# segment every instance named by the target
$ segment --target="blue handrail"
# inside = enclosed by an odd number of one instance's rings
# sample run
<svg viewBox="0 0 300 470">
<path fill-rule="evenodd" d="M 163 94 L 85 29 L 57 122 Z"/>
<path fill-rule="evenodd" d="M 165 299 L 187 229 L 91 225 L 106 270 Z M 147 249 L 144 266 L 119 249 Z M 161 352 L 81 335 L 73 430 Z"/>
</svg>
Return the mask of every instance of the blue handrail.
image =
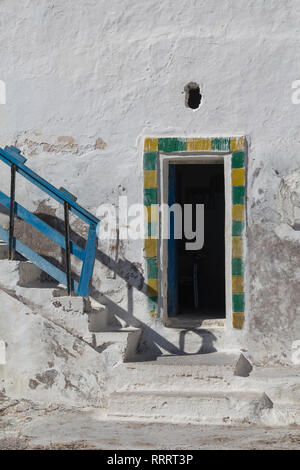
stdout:
<svg viewBox="0 0 300 470">
<path fill-rule="evenodd" d="M 97 227 L 99 219 L 76 203 L 76 199 L 63 188 L 57 189 L 47 181 L 31 170 L 25 164 L 26 160 L 19 150 L 14 147 L 5 147 L 4 150 L 0 147 L 0 159 L 11 168 L 12 173 L 11 190 L 10 198 L 0 191 L 0 204 L 10 210 L 10 232 L 0 226 L 0 238 L 13 247 L 13 249 L 21 254 L 59 282 L 67 286 L 69 293 L 73 292 L 80 296 L 85 297 L 89 296 L 90 284 L 94 266 L 97 237 Z M 14 195 L 15 173 L 18 173 L 60 203 L 64 205 L 65 209 L 65 236 L 43 221 L 14 200 Z M 19 240 L 13 237 L 13 219 L 16 215 L 20 218 L 30 224 L 57 244 L 66 250 L 66 259 L 67 269 L 65 273 Z M 68 214 L 69 210 L 89 225 L 89 233 L 85 248 L 83 249 L 73 242 L 69 240 L 69 229 Z M 70 263 L 70 253 L 79 258 L 82 262 L 81 275 L 78 283 L 71 278 Z"/>
</svg>

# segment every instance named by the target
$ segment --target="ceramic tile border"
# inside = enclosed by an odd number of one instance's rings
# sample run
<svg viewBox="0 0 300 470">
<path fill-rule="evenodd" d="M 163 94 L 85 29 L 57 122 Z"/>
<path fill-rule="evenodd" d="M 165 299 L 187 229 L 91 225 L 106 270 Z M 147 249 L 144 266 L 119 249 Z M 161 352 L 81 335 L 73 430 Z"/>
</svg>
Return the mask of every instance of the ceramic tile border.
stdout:
<svg viewBox="0 0 300 470">
<path fill-rule="evenodd" d="M 232 310 L 232 320 L 234 329 L 242 329 L 244 324 L 245 297 L 244 288 L 244 252 L 245 204 L 245 159 L 246 141 L 244 137 L 216 138 L 175 138 L 171 137 L 155 138 L 147 137 L 144 142 L 144 158 L 143 162 L 144 176 L 144 188 L 145 226 L 146 233 L 144 246 L 147 274 L 147 293 L 150 313 L 153 317 L 157 315 L 158 307 L 158 210 L 156 205 L 158 201 L 158 174 L 157 176 L 159 152 L 167 153 L 201 151 L 228 153 L 232 154 L 231 165 L 232 187 Z"/>
</svg>

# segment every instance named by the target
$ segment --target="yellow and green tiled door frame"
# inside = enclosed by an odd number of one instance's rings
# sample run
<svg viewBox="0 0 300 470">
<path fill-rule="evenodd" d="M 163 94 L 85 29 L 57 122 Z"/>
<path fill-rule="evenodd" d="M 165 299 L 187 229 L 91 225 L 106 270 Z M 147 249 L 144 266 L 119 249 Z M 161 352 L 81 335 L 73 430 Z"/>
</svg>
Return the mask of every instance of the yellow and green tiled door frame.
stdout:
<svg viewBox="0 0 300 470">
<path fill-rule="evenodd" d="M 181 152 L 203 152 L 208 151 L 214 154 L 220 153 L 224 155 L 231 154 L 232 206 L 232 316 L 233 328 L 242 329 L 244 324 L 245 299 L 244 286 L 244 256 L 245 204 L 245 161 L 246 141 L 244 137 L 213 138 L 173 138 L 167 137 L 155 138 L 147 137 L 144 142 L 144 157 L 143 161 L 144 177 L 145 233 L 145 243 L 144 247 L 146 266 L 146 280 L 149 311 L 152 317 L 156 316 L 158 312 L 158 201 L 158 161 L 160 152 L 171 154 Z"/>
</svg>

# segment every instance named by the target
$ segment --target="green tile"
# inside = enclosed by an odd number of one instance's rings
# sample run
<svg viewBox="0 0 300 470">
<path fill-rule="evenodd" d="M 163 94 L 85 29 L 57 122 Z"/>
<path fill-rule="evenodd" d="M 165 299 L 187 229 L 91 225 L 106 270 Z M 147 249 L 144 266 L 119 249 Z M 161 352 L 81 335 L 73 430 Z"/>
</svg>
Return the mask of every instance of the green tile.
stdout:
<svg viewBox="0 0 300 470">
<path fill-rule="evenodd" d="M 242 168 L 244 167 L 245 159 L 245 153 L 243 152 L 234 152 L 232 155 L 232 168 Z"/>
<path fill-rule="evenodd" d="M 233 312 L 237 313 L 241 313 L 244 312 L 245 302 L 244 294 L 242 293 L 238 293 L 240 294 L 233 294 L 232 296 L 233 308 Z"/>
<path fill-rule="evenodd" d="M 155 204 L 157 204 L 157 188 L 145 188 L 144 191 L 144 204 L 145 206 L 149 206 Z"/>
<path fill-rule="evenodd" d="M 212 150 L 225 151 L 230 151 L 230 138 L 212 138 Z"/>
<path fill-rule="evenodd" d="M 146 222 L 145 221 L 144 226 L 145 237 L 149 237 L 151 234 L 151 222 Z"/>
<path fill-rule="evenodd" d="M 149 237 L 158 238 L 158 223 L 156 222 L 145 222 L 145 236 Z"/>
<path fill-rule="evenodd" d="M 232 189 L 232 203 L 235 204 L 244 204 L 245 202 L 245 186 L 233 186 Z"/>
<path fill-rule="evenodd" d="M 180 151 L 186 151 L 186 139 L 170 138 L 159 138 L 158 141 L 158 147 L 159 151 L 166 152 L 166 153 Z"/>
<path fill-rule="evenodd" d="M 157 168 L 157 152 L 151 152 L 147 153 L 144 153 L 144 164 L 143 166 L 144 170 L 156 170 Z"/>
<path fill-rule="evenodd" d="M 232 224 L 232 236 L 241 236 L 243 232 L 244 228 L 244 222 L 238 221 L 233 221 Z"/>
<path fill-rule="evenodd" d="M 242 276 L 244 271 L 244 266 L 243 259 L 241 258 L 232 258 L 232 275 L 235 276 Z"/>
<path fill-rule="evenodd" d="M 157 258 L 148 258 L 147 261 L 147 278 L 150 279 L 157 279 L 158 277 L 158 271 Z"/>
<path fill-rule="evenodd" d="M 150 311 L 154 311 L 157 312 L 158 297 L 148 297 L 148 307 Z"/>
</svg>

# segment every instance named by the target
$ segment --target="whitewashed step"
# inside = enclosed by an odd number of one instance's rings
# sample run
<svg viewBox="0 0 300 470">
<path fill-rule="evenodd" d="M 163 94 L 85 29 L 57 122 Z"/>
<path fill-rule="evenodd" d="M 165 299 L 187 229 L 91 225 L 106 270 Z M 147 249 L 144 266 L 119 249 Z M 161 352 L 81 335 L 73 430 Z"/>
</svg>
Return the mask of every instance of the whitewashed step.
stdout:
<svg viewBox="0 0 300 470">
<path fill-rule="evenodd" d="M 293 425 L 300 426 L 300 403 L 298 402 L 297 404 L 285 403 L 274 403 L 273 409 L 264 417 L 264 424 L 270 426 L 289 426 Z"/>
<path fill-rule="evenodd" d="M 213 390 L 227 389 L 229 383 L 239 382 L 240 377 L 236 376 L 237 370 L 236 366 L 241 356 L 241 353 L 223 353 L 217 352 L 215 353 L 194 355 L 188 356 L 164 356 L 158 357 L 156 361 L 136 362 L 131 362 L 120 366 L 115 370 L 114 385 L 114 390 L 137 390 L 137 386 L 140 391 L 147 390 L 200 390 L 208 387 Z"/>
<path fill-rule="evenodd" d="M 0 262 L 0 275 L 1 283 L 10 288 L 14 288 L 15 286 L 32 287 L 35 285 L 39 285 L 43 280 L 47 280 L 47 275 L 39 268 L 34 264 L 29 261 L 25 261 L 13 260 L 2 259 Z"/>
<path fill-rule="evenodd" d="M 105 351 L 108 346 L 111 346 L 109 350 L 110 358 L 114 357 L 116 363 L 130 361 L 135 357 L 137 348 L 140 338 L 141 334 L 141 330 L 139 328 L 135 328 L 125 328 L 102 332 L 100 333 L 93 333 L 93 347 L 99 352 Z"/>
<path fill-rule="evenodd" d="M 174 356 L 172 355 L 197 354 L 201 354 L 212 353 L 218 351 L 227 351 L 229 344 L 233 351 L 239 348 L 239 344 L 231 338 L 228 332 L 229 330 L 223 326 L 224 320 L 216 322 L 220 326 L 216 326 L 215 320 L 212 325 L 192 327 L 190 326 L 182 327 L 182 321 L 180 327 L 166 327 L 158 322 L 152 325 L 150 329 L 144 331 L 142 347 L 140 353 L 145 356 L 151 356 L 153 350 L 157 356 L 157 350 L 160 350 L 160 354 Z M 153 348 L 153 342 L 156 335 L 158 341 L 155 341 L 155 348 Z"/>
<path fill-rule="evenodd" d="M 204 424 L 216 424 L 259 423 L 266 412 L 272 409 L 273 405 L 270 399 L 264 394 L 258 393 L 236 392 L 213 392 L 209 391 L 193 392 L 183 392 L 178 393 L 171 391 L 146 391 L 140 392 L 136 391 L 128 391 L 124 392 L 115 392 L 111 394 L 107 413 L 111 416 L 117 416 L 129 418 L 138 418 L 148 420 L 159 419 L 178 422 L 196 422 Z"/>
<path fill-rule="evenodd" d="M 107 308 L 93 300 L 75 296 L 66 296 L 66 291 L 65 287 L 59 286 L 55 286 L 51 283 L 41 282 L 41 277 L 44 273 L 31 262 L 26 262 L 2 260 L 0 263 L 0 287 L 15 295 L 20 300 L 31 308 L 70 332 L 81 337 L 89 337 L 91 332 L 95 332 L 102 331 L 107 328 L 107 321 L 108 315 Z"/>
<path fill-rule="evenodd" d="M 247 390 L 265 391 L 272 401 L 277 405 L 283 404 L 284 406 L 287 404 L 298 406 L 300 405 L 300 365 L 295 365 L 286 367 L 288 366 L 267 367 L 265 366 L 255 367 L 249 378 L 240 378 L 239 385 L 241 387 L 247 388 Z"/>
<path fill-rule="evenodd" d="M 53 322 L 70 333 L 89 344 L 99 352 L 108 351 L 111 356 L 108 360 L 114 364 L 118 364 L 131 359 L 136 355 L 136 349 L 140 338 L 141 330 L 137 328 L 114 328 L 107 325 L 108 312 L 106 307 L 91 299 L 85 299 L 81 297 L 71 296 L 72 297 L 65 296 L 65 289 L 57 287 L 55 289 L 48 287 L 41 288 L 38 283 L 32 282 L 33 286 L 29 287 L 19 286 L 21 264 L 27 264 L 13 261 L 2 261 L 0 264 L 0 286 L 24 304 L 28 306 L 34 311 L 40 314 L 45 318 Z"/>
<path fill-rule="evenodd" d="M 55 324 L 70 333 L 76 338 L 84 340 L 100 353 L 104 352 L 112 356 L 106 360 L 115 364 L 128 360 L 131 360 L 135 355 L 141 332 L 139 328 L 109 329 L 105 324 L 105 331 L 101 332 L 97 331 L 90 331 L 89 315 L 106 315 L 107 311 L 107 307 L 102 306 L 96 313 L 93 307 L 101 305 L 89 301 L 80 297 L 53 297 L 53 289 L 49 288 L 27 288 L 16 285 L 10 280 L 4 287 L 1 280 L 0 286 L 8 293 L 30 308 Z M 100 321 L 93 319 L 93 325 L 99 327 Z"/>
<path fill-rule="evenodd" d="M 96 302 L 92 299 L 74 296 L 57 296 L 57 290 L 55 290 L 52 302 L 52 308 L 48 311 L 52 313 L 53 317 L 60 325 L 77 334 L 85 336 L 90 332 L 100 332 L 107 329 L 108 315 L 108 309 L 107 307 Z"/>
</svg>

